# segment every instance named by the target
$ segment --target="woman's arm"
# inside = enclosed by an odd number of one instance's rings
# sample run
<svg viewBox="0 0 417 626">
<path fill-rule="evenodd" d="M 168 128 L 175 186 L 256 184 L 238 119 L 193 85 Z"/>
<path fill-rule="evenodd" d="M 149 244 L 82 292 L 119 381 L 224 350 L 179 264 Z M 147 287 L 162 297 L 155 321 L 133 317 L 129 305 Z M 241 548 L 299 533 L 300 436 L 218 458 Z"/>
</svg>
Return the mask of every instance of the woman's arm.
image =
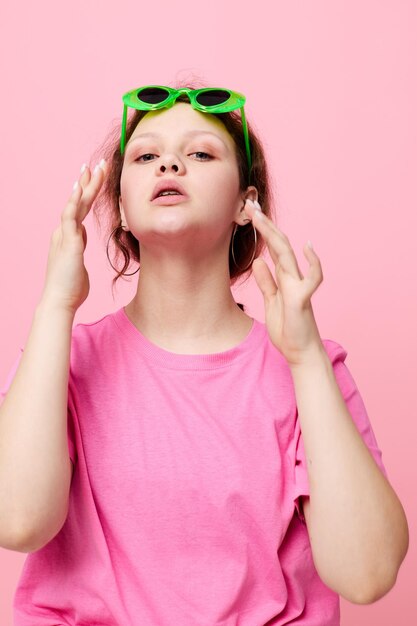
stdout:
<svg viewBox="0 0 417 626">
<path fill-rule="evenodd" d="M 377 465 L 361 436 L 348 410 L 334 374 L 332 363 L 323 347 L 307 362 L 290 366 L 294 384 L 299 417 L 307 462 L 307 469 L 310 487 L 310 498 L 303 498 L 303 508 L 312 548 L 313 559 L 319 574 L 325 584 L 351 602 L 362 604 L 374 602 L 387 593 L 395 583 L 399 568 L 407 552 L 409 543 L 408 525 L 404 510 L 395 492 Z"/>
<path fill-rule="evenodd" d="M 256 281 L 264 297 L 266 326 L 272 343 L 285 358 L 292 372 L 301 429 L 307 460 L 307 470 L 310 488 L 310 501 L 305 510 L 314 561 L 318 572 L 324 583 L 348 600 L 358 603 L 371 603 L 385 594 L 393 587 L 401 563 L 407 553 L 409 540 L 407 520 L 399 499 L 376 463 L 361 436 L 348 410 L 335 377 L 332 364 L 327 355 L 315 320 L 311 299 L 323 279 L 320 259 L 309 243 L 304 246 L 304 253 L 309 263 L 306 275 L 301 274 L 294 251 L 286 234 L 261 212 L 259 203 L 253 204 L 248 198 L 244 208 L 267 244 L 274 266 L 274 277 L 265 261 L 260 256 L 253 261 L 252 267 Z"/>
<path fill-rule="evenodd" d="M 9 390 L 0 408 L 0 546 L 10 550 L 29 552 L 39 549 L 58 533 L 67 518 L 72 467 L 69 457 L 67 430 L 67 404 L 71 338 L 74 314 L 41 299 L 35 311 L 29 336 L 17 370 Z"/>
</svg>

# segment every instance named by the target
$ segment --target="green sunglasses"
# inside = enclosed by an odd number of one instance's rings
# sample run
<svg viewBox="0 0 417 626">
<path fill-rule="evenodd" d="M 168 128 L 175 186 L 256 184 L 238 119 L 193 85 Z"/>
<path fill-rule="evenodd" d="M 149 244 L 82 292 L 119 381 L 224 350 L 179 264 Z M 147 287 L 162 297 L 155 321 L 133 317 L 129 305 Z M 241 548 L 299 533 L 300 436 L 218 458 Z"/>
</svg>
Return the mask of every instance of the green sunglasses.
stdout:
<svg viewBox="0 0 417 626">
<path fill-rule="evenodd" d="M 123 155 L 125 149 L 126 137 L 127 109 L 129 107 L 136 109 L 149 111 L 164 108 L 169 108 L 173 106 L 180 94 L 186 93 L 193 108 L 199 111 L 211 113 L 225 113 L 233 110 L 240 109 L 247 156 L 250 171 L 252 166 L 248 131 L 244 109 L 246 99 L 243 94 L 228 89 L 216 88 L 203 88 L 194 90 L 187 88 L 175 89 L 165 86 L 151 85 L 135 89 L 124 94 L 122 98 L 124 105 L 122 124 L 120 148 Z"/>
</svg>

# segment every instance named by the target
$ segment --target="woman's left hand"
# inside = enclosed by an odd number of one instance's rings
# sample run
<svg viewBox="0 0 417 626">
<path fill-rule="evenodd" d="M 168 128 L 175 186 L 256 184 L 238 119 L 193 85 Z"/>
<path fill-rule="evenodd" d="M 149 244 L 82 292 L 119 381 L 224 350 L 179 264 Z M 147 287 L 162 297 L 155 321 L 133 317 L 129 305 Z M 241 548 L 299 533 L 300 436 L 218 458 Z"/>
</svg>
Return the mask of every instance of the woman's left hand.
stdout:
<svg viewBox="0 0 417 626">
<path fill-rule="evenodd" d="M 254 260 L 252 266 L 256 281 L 264 297 L 266 326 L 272 343 L 283 355 L 291 367 L 305 363 L 324 349 L 313 313 L 311 298 L 323 279 L 323 275 L 319 258 L 313 250 L 306 244 L 304 248 L 304 253 L 310 265 L 307 275 L 303 276 L 298 266 L 295 254 L 286 235 L 264 214 L 259 218 L 255 209 L 260 206 L 247 200 L 245 210 L 251 219 L 254 227 L 259 231 L 266 243 L 275 266 L 276 283 L 266 262 L 259 257 Z"/>
</svg>

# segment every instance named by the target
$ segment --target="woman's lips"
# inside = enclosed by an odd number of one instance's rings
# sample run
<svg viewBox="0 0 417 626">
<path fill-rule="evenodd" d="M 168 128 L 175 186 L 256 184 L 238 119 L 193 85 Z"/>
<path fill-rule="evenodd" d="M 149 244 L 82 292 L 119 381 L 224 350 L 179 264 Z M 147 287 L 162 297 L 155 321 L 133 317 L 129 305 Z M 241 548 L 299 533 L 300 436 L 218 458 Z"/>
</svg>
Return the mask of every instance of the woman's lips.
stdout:
<svg viewBox="0 0 417 626">
<path fill-rule="evenodd" d="M 178 194 L 177 194 L 172 195 L 160 196 L 151 201 L 153 204 L 162 205 L 169 205 L 176 204 L 180 202 L 182 202 L 188 199 L 188 196 L 186 196 Z"/>
</svg>

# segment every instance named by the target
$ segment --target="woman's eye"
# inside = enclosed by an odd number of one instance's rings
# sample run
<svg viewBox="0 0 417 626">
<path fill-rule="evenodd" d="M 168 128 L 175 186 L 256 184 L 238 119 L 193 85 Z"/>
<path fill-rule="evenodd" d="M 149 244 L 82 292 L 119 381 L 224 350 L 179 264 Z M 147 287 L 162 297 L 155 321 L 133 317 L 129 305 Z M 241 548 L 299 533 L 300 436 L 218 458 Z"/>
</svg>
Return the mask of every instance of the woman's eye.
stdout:
<svg viewBox="0 0 417 626">
<path fill-rule="evenodd" d="M 149 153 L 142 155 L 139 157 L 134 160 L 136 161 L 140 161 L 143 157 L 150 156 L 154 156 L 150 153 Z M 147 161 L 147 160 L 148 159 L 144 160 Z"/>
<path fill-rule="evenodd" d="M 200 151 L 195 152 L 190 154 L 201 155 L 197 157 L 200 160 L 208 160 L 213 158 L 212 156 L 205 152 L 201 151 Z M 154 156 L 156 156 L 151 153 L 146 153 L 136 158 L 135 161 L 139 161 L 144 160 L 141 162 L 147 162 L 151 159 L 147 159 L 144 157 Z M 204 156 L 202 158 L 201 154 L 202 155 Z M 204 158 L 204 157 L 208 157 L 209 158 Z"/>
<path fill-rule="evenodd" d="M 209 157 L 209 159 L 213 158 L 207 153 L 200 151 L 196 151 L 198 152 L 193 153 L 199 155 L 204 155 L 208 157 Z M 202 160 L 206 160 L 208 159 L 204 159 Z"/>
</svg>

